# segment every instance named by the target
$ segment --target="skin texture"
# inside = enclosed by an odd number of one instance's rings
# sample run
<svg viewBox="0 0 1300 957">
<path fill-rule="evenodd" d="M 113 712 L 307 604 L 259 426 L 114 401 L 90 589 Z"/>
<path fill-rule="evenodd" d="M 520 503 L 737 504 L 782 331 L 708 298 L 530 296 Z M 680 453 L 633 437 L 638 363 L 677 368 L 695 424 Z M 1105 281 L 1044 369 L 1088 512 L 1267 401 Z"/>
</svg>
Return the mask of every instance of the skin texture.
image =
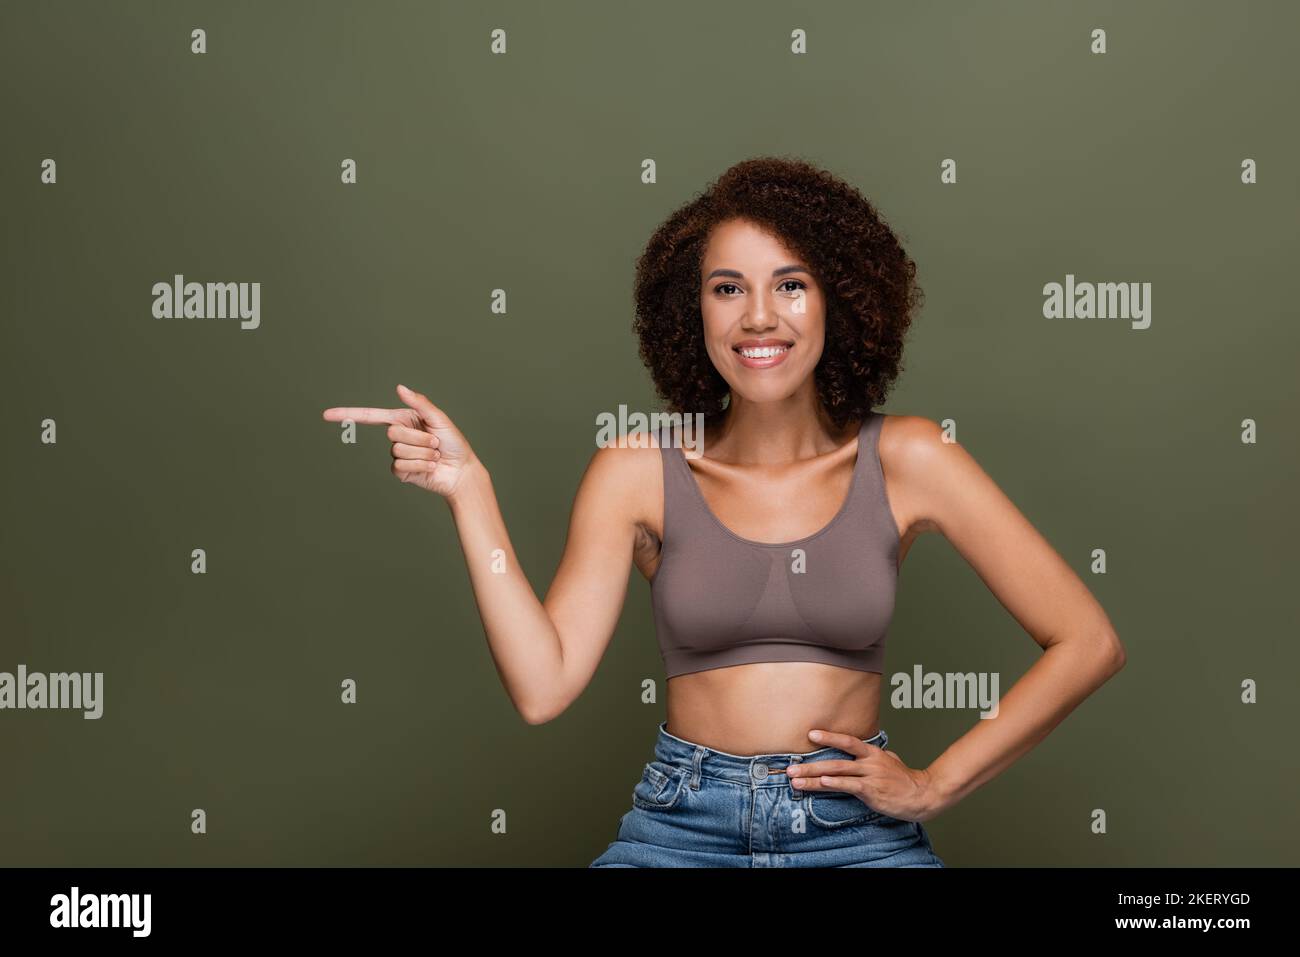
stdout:
<svg viewBox="0 0 1300 957">
<path fill-rule="evenodd" d="M 899 564 L 919 534 L 938 532 L 960 553 L 1044 654 L 1001 698 L 998 717 L 979 721 L 926 767 L 911 768 L 897 753 L 861 744 L 878 729 L 882 675 L 808 662 L 756 663 L 679 676 L 668 681 L 668 731 L 734 755 L 808 750 L 830 745 L 855 755 L 855 760 L 796 765 L 798 787 L 851 792 L 874 809 L 904 820 L 926 821 L 943 812 L 1028 752 L 1125 662 L 1124 650 L 1105 613 L 1083 583 L 959 443 L 945 442 L 939 424 L 919 416 L 888 415 L 880 431 L 879 452 L 890 507 L 900 535 Z M 395 477 L 445 497 L 451 508 L 492 657 L 511 701 L 530 725 L 559 716 L 586 689 L 615 631 L 633 567 L 648 578 L 657 566 L 664 518 L 660 452 L 654 447 L 601 448 L 593 455 L 575 496 L 563 557 L 544 600 L 539 602 L 514 554 L 487 470 L 448 416 L 423 395 L 398 386 L 402 409 L 330 408 L 324 419 L 387 425 Z M 825 338 L 825 297 L 808 265 L 771 232 L 742 218 L 722 223 L 711 232 L 701 263 L 699 289 L 705 348 L 732 395 L 727 413 L 706 425 L 703 458 L 688 459 L 708 505 L 723 524 L 742 537 L 761 542 L 788 542 L 817 532 L 836 515 L 848 491 L 857 449 L 857 421 L 836 425 L 819 400 L 813 377 Z M 780 338 L 795 344 L 785 360 L 771 369 L 748 369 L 731 348 L 743 339 Z M 493 572 L 493 551 L 504 552 L 504 573 Z"/>
</svg>

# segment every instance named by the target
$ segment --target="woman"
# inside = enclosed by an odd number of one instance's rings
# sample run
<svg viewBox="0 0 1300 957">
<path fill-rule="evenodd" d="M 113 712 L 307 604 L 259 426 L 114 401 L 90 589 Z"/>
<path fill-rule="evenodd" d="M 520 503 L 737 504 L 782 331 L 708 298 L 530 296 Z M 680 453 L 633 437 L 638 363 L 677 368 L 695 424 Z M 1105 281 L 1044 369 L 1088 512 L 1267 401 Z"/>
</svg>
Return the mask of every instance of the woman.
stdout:
<svg viewBox="0 0 1300 957">
<path fill-rule="evenodd" d="M 423 395 L 398 385 L 402 409 L 331 408 L 325 419 L 387 424 L 395 476 L 445 497 L 451 507 L 492 656 L 510 699 L 533 725 L 558 717 L 587 686 L 616 628 L 633 563 L 649 583 L 668 682 L 667 718 L 615 838 L 592 866 L 943 866 L 923 825 L 1016 761 L 1124 664 L 1125 653 L 1104 611 L 1080 580 L 966 452 L 929 419 L 875 412 L 901 368 L 902 343 L 920 297 L 913 263 L 870 203 L 850 185 L 802 161 L 770 158 L 742 162 L 662 223 L 637 265 L 635 330 L 657 390 L 674 412 L 703 415 L 703 454 L 687 454 L 665 429 L 644 442 L 597 449 L 577 491 L 563 558 L 544 601 L 539 602 L 515 558 L 487 470 L 449 418 Z M 900 565 L 918 534 L 941 531 L 1045 652 L 997 705 L 926 768 L 913 768 L 891 751 L 879 723 L 884 645 Z"/>
</svg>

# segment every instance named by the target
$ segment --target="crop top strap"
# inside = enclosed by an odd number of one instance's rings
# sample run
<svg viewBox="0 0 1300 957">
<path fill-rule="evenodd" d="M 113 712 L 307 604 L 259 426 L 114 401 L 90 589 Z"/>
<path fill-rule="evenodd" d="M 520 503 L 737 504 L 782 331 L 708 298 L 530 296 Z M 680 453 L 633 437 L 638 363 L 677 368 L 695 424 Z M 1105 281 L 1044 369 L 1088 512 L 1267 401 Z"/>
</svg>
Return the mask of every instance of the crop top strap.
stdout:
<svg viewBox="0 0 1300 957">
<path fill-rule="evenodd" d="M 686 530 L 677 526 L 684 514 L 694 502 L 695 492 L 690 484 L 693 480 L 690 474 L 684 451 L 680 446 L 680 441 L 670 426 L 666 426 L 657 433 L 656 439 L 660 449 L 663 480 L 664 538 L 676 537 Z"/>
</svg>

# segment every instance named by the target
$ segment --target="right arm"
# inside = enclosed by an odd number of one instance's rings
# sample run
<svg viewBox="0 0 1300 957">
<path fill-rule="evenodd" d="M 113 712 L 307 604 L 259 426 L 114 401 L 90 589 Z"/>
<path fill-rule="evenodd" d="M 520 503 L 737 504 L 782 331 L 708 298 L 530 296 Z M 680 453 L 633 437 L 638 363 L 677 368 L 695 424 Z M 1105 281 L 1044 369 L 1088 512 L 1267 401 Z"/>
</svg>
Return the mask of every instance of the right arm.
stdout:
<svg viewBox="0 0 1300 957">
<path fill-rule="evenodd" d="M 572 510 L 564 553 L 544 602 L 539 602 L 515 555 L 486 469 L 480 463 L 473 466 L 455 495 L 448 498 L 491 653 L 505 689 L 519 712 L 531 724 L 543 723 L 561 714 L 587 687 L 612 638 L 626 595 L 636 533 L 629 493 L 637 488 L 629 469 L 636 450 L 607 448 L 596 451 L 581 481 Z M 504 551 L 504 567 L 492 557 L 496 548 Z"/>
<path fill-rule="evenodd" d="M 645 522 L 645 503 L 655 500 L 659 451 L 654 448 L 599 448 L 591 459 L 576 495 L 562 558 L 544 602 L 539 601 L 516 557 L 487 471 L 448 418 L 421 394 L 398 389 L 408 409 L 329 409 L 324 416 L 329 421 L 387 422 L 393 443 L 394 475 L 442 495 L 451 508 L 490 651 L 505 690 L 521 716 L 530 724 L 540 724 L 559 716 L 586 688 L 611 640 L 623 607 L 639 526 Z"/>
</svg>

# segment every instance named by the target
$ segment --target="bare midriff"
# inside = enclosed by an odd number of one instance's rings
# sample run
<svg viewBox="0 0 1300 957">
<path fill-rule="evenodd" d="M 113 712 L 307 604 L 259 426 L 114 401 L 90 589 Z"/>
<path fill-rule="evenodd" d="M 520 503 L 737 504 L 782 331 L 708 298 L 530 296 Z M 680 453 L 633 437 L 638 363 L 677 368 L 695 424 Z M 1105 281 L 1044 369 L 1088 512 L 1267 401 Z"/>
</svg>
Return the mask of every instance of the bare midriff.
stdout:
<svg viewBox="0 0 1300 957">
<path fill-rule="evenodd" d="M 877 734 L 882 675 L 812 662 L 767 662 L 741 665 L 686 674 L 668 679 L 667 732 L 679 738 L 737 756 L 809 752 L 827 746 L 809 739 L 808 732 L 815 729 L 851 735 L 862 740 Z"/>
</svg>

